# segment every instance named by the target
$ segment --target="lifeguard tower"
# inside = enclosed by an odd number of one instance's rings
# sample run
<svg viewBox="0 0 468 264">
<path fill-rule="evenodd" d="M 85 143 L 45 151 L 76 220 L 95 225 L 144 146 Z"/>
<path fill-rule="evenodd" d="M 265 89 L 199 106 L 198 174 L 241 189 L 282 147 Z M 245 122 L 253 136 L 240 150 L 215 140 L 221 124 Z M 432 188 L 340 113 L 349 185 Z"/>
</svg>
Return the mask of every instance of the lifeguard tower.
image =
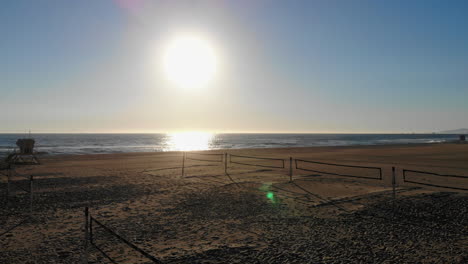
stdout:
<svg viewBox="0 0 468 264">
<path fill-rule="evenodd" d="M 16 143 L 19 149 L 19 151 L 15 151 L 14 153 L 10 154 L 8 158 L 7 157 L 7 162 L 13 164 L 41 164 L 35 155 L 34 150 L 35 140 L 31 138 L 26 138 L 28 139 L 18 139 Z"/>
</svg>

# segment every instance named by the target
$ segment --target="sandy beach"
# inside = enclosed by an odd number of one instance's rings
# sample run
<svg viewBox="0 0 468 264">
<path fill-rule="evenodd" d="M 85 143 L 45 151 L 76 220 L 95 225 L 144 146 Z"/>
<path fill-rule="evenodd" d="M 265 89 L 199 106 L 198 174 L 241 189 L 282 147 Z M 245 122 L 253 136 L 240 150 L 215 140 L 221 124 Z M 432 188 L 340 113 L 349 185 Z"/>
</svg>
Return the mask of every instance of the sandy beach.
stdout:
<svg viewBox="0 0 468 264">
<path fill-rule="evenodd" d="M 0 11 L 1 56 L 0 78 L 0 264 L 167 263 L 171 264 L 370 263 L 468 263 L 468 80 L 466 72 L 468 65 L 468 1 L 219 1 L 207 0 L 151 1 L 147 0 L 69 1 L 3 1 Z"/>
<path fill-rule="evenodd" d="M 468 259 L 468 190 L 468 179 L 441 177 L 408 172 L 407 179 L 428 184 L 461 188 L 457 190 L 404 182 L 403 170 L 425 171 L 441 174 L 468 175 L 468 144 L 426 144 L 373 146 L 222 150 L 199 152 L 205 154 L 225 154 L 282 159 L 284 163 L 278 160 L 258 160 L 232 156 L 225 171 L 223 156 L 187 153 L 182 176 L 182 152 L 168 152 L 89 155 L 41 156 L 41 165 L 17 167 L 17 173 L 25 175 L 33 175 L 33 218 L 28 217 L 29 195 L 18 190 L 10 194 L 6 205 L 6 180 L 2 178 L 0 193 L 2 200 L 0 223 L 0 234 L 26 219 L 22 224 L 0 237 L 0 263 L 79 263 L 82 259 L 85 221 L 84 208 L 88 206 L 91 215 L 129 241 L 165 263 L 466 263 Z M 96 225 L 93 240 L 118 263 L 153 263 Z M 97 249 L 89 247 L 89 263 L 110 263 Z M 392 189 L 392 167 L 396 168 L 396 196 L 394 201 Z M 335 164 L 381 168 L 381 173 L 377 170 L 349 167 L 338 167 L 326 164 Z M 299 162 L 298 166 L 310 171 L 296 169 L 296 160 L 307 160 L 321 163 Z M 320 173 L 312 171 L 367 177 L 359 178 Z M 17 183 L 27 187 L 28 180 L 18 178 Z M 292 181 L 290 181 L 290 157 L 293 158 Z M 230 161 L 260 165 L 265 167 L 242 165 Z M 196 159 L 209 159 L 213 162 L 200 161 Z"/>
</svg>

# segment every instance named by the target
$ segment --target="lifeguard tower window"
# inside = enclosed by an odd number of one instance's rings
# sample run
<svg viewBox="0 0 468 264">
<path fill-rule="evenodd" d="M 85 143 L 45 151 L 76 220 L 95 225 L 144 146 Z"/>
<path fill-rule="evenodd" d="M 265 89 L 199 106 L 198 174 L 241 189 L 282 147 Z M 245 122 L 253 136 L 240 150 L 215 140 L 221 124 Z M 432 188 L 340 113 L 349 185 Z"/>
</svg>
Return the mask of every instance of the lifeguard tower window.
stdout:
<svg viewBox="0 0 468 264">
<path fill-rule="evenodd" d="M 16 143 L 16 144 L 20 149 L 20 153 L 29 155 L 33 154 L 33 152 L 35 141 L 34 139 L 18 139 Z"/>
</svg>

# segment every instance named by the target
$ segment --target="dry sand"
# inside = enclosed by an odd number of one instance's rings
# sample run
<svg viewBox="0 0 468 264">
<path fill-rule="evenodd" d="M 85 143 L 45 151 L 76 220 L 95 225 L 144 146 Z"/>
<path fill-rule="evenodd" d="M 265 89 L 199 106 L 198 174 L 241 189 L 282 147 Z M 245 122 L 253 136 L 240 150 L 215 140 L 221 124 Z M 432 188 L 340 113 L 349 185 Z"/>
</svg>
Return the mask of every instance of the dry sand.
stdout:
<svg viewBox="0 0 468 264">
<path fill-rule="evenodd" d="M 186 160 L 185 176 L 181 176 L 182 154 L 177 152 L 42 157 L 42 165 L 17 168 L 19 174 L 34 175 L 34 217 L 28 219 L 28 196 L 18 191 L 10 196 L 9 205 L 5 205 L 6 182 L 1 183 L 0 194 L 2 198 L 0 233 L 26 219 L 25 223 L 0 237 L 0 263 L 79 263 L 83 252 L 84 207 L 88 206 L 92 215 L 126 239 L 166 263 L 468 263 L 468 192 L 403 183 L 402 169 L 420 170 L 446 174 L 468 175 L 468 144 L 434 144 L 423 145 L 261 149 L 209 151 L 203 153 L 224 153 L 285 159 L 285 169 L 268 168 L 229 164 L 227 176 L 224 172 L 223 164 Z M 289 157 L 331 163 L 381 167 L 383 180 L 334 176 L 293 169 L 293 182 L 289 181 Z M 150 263 L 138 253 L 95 226 L 94 241 L 119 263 Z M 378 171 L 301 163 L 302 167 L 314 170 L 379 178 Z M 415 175 L 409 175 L 413 180 L 439 185 L 468 188 L 468 179 Z M 110 263 L 96 249 L 90 248 L 89 263 Z M 276 166 L 282 165 L 280 161 L 259 161 L 232 157 L 234 161 Z M 397 182 L 396 202 L 392 200 L 391 167 L 396 166 Z M 188 155 L 193 158 L 220 158 L 216 156 Z M 17 180 L 20 185 L 27 187 L 27 180 Z"/>
</svg>

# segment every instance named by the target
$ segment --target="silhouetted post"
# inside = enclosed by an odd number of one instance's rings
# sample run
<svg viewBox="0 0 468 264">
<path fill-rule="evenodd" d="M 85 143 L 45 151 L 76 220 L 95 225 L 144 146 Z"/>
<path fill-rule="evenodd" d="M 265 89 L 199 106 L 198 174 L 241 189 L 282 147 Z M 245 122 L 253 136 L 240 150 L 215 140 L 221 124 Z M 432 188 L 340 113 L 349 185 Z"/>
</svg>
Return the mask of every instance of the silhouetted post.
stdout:
<svg viewBox="0 0 468 264">
<path fill-rule="evenodd" d="M 226 153 L 224 153 L 224 162 L 225 176 L 227 176 L 227 162 L 228 154 Z"/>
<path fill-rule="evenodd" d="M 395 208 L 396 192 L 396 178 L 395 167 L 392 167 L 392 192 L 393 204 L 392 208 L 393 206 L 393 218 L 395 215 Z"/>
<path fill-rule="evenodd" d="M 33 210 L 33 178 L 34 180 L 33 175 L 30 175 L 30 215 L 32 218 Z"/>
<path fill-rule="evenodd" d="M 10 186 L 10 180 L 11 172 L 11 168 L 9 168 L 7 174 L 7 188 L 6 199 L 7 207 L 9 202 Z"/>
<path fill-rule="evenodd" d="M 290 183 L 291 181 L 292 183 L 293 174 L 292 159 L 292 157 L 290 157 L 289 168 Z"/>
<path fill-rule="evenodd" d="M 185 159 L 185 154 L 186 156 L 185 152 L 183 152 L 182 159 L 182 179 L 184 177 L 184 173 Z"/>
<path fill-rule="evenodd" d="M 84 246 L 83 260 L 82 260 L 84 264 L 87 264 L 88 262 L 88 249 L 89 231 L 89 211 L 88 207 L 85 207 L 85 226 L 84 235 L 84 239 L 83 248 Z"/>
</svg>

